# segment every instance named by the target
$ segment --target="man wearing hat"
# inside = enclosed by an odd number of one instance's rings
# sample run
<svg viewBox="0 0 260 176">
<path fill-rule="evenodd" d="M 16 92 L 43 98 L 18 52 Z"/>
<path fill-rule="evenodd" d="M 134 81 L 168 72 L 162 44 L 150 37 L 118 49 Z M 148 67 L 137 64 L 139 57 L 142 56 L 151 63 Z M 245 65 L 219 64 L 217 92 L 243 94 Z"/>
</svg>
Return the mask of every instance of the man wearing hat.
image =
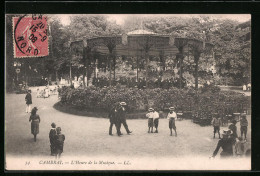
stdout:
<svg viewBox="0 0 260 176">
<path fill-rule="evenodd" d="M 117 118 L 120 120 L 118 124 L 119 133 L 118 136 L 122 135 L 121 134 L 120 130 L 121 126 L 121 122 L 122 123 L 127 133 L 128 134 L 132 133 L 128 128 L 128 126 L 126 122 L 126 105 L 128 105 L 124 102 L 120 102 L 119 107 L 116 114 Z"/>
<path fill-rule="evenodd" d="M 247 133 L 248 122 L 246 118 L 246 114 L 242 114 L 241 117 L 240 123 L 241 129 L 240 127 L 241 134 L 241 138 L 243 138 L 243 133 L 245 137 L 244 139 L 246 139 Z"/>
<path fill-rule="evenodd" d="M 217 154 L 220 148 L 224 149 L 223 150 L 220 154 L 221 159 L 222 158 L 226 157 L 230 157 L 233 156 L 233 141 L 231 137 L 230 139 L 231 131 L 232 130 L 223 130 L 222 137 L 223 135 L 222 139 L 219 140 L 216 148 L 213 153 L 212 157 L 215 157 Z"/>
<path fill-rule="evenodd" d="M 151 133 L 153 133 L 153 115 L 154 109 L 153 108 L 149 108 L 148 110 L 148 114 L 147 112 L 146 116 L 148 119 L 148 133 L 150 133 L 150 129 L 151 129 Z"/>
<path fill-rule="evenodd" d="M 167 116 L 167 118 L 169 121 L 170 134 L 172 137 L 172 130 L 173 128 L 175 132 L 175 136 L 177 136 L 176 125 L 175 127 L 175 122 L 177 118 L 177 116 L 175 112 L 174 111 L 175 108 L 174 107 L 170 107 L 169 109 L 170 111 Z"/>
<path fill-rule="evenodd" d="M 117 133 L 120 137 L 121 134 L 120 129 L 119 127 L 121 122 L 120 123 L 120 118 L 119 120 L 117 114 L 116 116 L 117 110 L 117 105 L 114 105 L 114 106 L 110 111 L 108 116 L 110 121 L 109 134 L 110 135 L 112 136 L 113 135 L 112 132 L 113 125 L 115 124 L 117 132 Z"/>
<path fill-rule="evenodd" d="M 27 94 L 25 98 L 26 104 L 26 113 L 30 113 L 31 111 L 32 98 L 31 94 L 31 90 L 29 90 L 28 89 Z"/>
</svg>

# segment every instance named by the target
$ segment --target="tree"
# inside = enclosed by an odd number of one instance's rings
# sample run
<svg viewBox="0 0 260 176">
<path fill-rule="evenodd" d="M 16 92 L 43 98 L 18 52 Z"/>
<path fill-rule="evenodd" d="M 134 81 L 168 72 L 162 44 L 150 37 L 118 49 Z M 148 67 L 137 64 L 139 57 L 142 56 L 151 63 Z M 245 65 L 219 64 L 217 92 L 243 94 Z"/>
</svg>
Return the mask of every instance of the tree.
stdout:
<svg viewBox="0 0 260 176">
<path fill-rule="evenodd" d="M 74 16 L 71 18 L 71 22 L 69 27 L 73 39 L 84 40 L 92 38 L 99 36 L 111 36 L 119 34 L 121 34 L 121 28 L 113 22 L 109 21 L 108 21 L 106 17 L 101 15 L 86 15 L 81 16 Z M 87 75 L 87 80 L 89 80 L 94 70 L 91 64 L 95 63 L 96 59 L 91 52 L 93 50 L 92 46 L 83 46 L 84 48 L 82 54 L 82 60 L 81 60 L 85 68 L 87 68 L 87 73 L 85 71 L 83 74 L 83 81 L 86 75 Z M 116 59 L 115 54 L 113 51 L 115 44 L 112 39 L 108 41 L 104 39 L 104 43 L 100 44 L 105 46 L 108 47 L 109 52 L 108 57 L 110 72 L 111 72 L 112 66 L 111 67 L 111 62 L 113 62 L 114 74 L 115 72 L 115 62 L 116 64 L 115 57 Z M 77 30 L 74 29 L 76 28 Z"/>
</svg>

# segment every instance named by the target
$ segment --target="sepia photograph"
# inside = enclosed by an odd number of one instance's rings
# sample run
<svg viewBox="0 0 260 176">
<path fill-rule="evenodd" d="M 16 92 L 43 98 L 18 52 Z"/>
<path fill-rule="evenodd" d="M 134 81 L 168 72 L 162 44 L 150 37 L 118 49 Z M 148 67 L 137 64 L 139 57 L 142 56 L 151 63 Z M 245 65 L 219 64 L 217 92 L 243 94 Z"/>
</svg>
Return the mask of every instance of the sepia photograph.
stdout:
<svg viewBox="0 0 260 176">
<path fill-rule="evenodd" d="M 246 14 L 5 14 L 5 115 L 4 119 L 5 131 L 5 167 L 6 171 L 25 170 L 168 170 L 251 170 L 251 14 Z"/>
</svg>

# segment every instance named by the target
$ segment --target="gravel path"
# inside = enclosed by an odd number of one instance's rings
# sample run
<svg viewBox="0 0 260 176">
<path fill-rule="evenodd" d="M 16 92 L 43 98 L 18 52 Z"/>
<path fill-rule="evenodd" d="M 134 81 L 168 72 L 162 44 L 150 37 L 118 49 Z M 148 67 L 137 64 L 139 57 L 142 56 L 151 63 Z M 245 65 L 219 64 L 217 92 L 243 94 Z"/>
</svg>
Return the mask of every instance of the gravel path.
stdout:
<svg viewBox="0 0 260 176">
<path fill-rule="evenodd" d="M 159 126 L 159 133 L 147 134 L 147 120 L 141 119 L 131 120 L 127 120 L 128 126 L 134 133 L 128 136 L 122 126 L 122 131 L 124 135 L 121 137 L 116 136 L 115 126 L 113 130 L 114 136 L 108 136 L 109 119 L 78 116 L 63 113 L 56 110 L 52 107 L 58 100 L 57 95 L 53 95 L 49 98 L 45 99 L 41 98 L 36 98 L 36 93 L 33 91 L 32 95 L 33 99 L 33 105 L 38 107 L 38 113 L 41 118 L 40 129 L 40 133 L 37 137 L 37 142 L 33 142 L 33 135 L 30 134 L 29 114 L 25 113 L 25 107 L 24 94 L 6 94 L 5 101 L 5 126 L 5 148 L 7 157 L 10 156 L 42 157 L 50 155 L 50 151 L 48 134 L 51 127 L 51 123 L 54 122 L 61 127 L 63 133 L 66 137 L 64 149 L 63 157 L 68 156 L 112 156 L 116 157 L 120 156 L 143 157 L 175 157 L 175 158 L 192 156 L 197 157 L 207 157 L 211 156 L 219 139 L 212 139 L 213 131 L 212 126 L 202 127 L 194 123 L 190 120 L 184 120 L 176 122 L 178 137 L 169 135 L 168 122 L 166 119 L 160 119 Z M 249 143 L 251 132 L 251 124 L 250 122 L 248 133 Z M 236 125 L 239 127 L 239 123 Z"/>
</svg>

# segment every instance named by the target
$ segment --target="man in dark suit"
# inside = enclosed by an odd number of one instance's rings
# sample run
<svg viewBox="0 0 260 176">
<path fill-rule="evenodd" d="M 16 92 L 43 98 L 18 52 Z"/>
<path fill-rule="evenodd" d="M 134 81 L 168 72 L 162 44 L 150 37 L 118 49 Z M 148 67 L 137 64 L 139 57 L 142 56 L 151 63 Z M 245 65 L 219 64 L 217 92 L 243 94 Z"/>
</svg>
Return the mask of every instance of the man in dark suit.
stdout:
<svg viewBox="0 0 260 176">
<path fill-rule="evenodd" d="M 120 137 L 121 134 L 119 126 L 120 122 L 120 119 L 119 121 L 117 114 L 116 116 L 117 110 L 117 105 L 114 105 L 110 111 L 108 116 L 110 121 L 109 134 L 110 135 L 112 136 L 113 135 L 112 132 L 113 125 L 115 124 L 117 132 L 117 133 Z"/>
<path fill-rule="evenodd" d="M 117 127 L 119 130 L 118 136 L 122 135 L 120 131 L 121 126 L 121 122 L 122 123 L 128 135 L 129 134 L 133 132 L 131 131 L 130 131 L 126 122 L 126 104 L 125 102 L 121 102 L 119 105 L 119 109 L 118 107 L 116 114 L 117 122 Z"/>
<path fill-rule="evenodd" d="M 25 98 L 26 104 L 26 113 L 30 113 L 31 112 L 32 98 L 31 94 L 31 90 L 28 90 L 28 91 Z"/>
</svg>

